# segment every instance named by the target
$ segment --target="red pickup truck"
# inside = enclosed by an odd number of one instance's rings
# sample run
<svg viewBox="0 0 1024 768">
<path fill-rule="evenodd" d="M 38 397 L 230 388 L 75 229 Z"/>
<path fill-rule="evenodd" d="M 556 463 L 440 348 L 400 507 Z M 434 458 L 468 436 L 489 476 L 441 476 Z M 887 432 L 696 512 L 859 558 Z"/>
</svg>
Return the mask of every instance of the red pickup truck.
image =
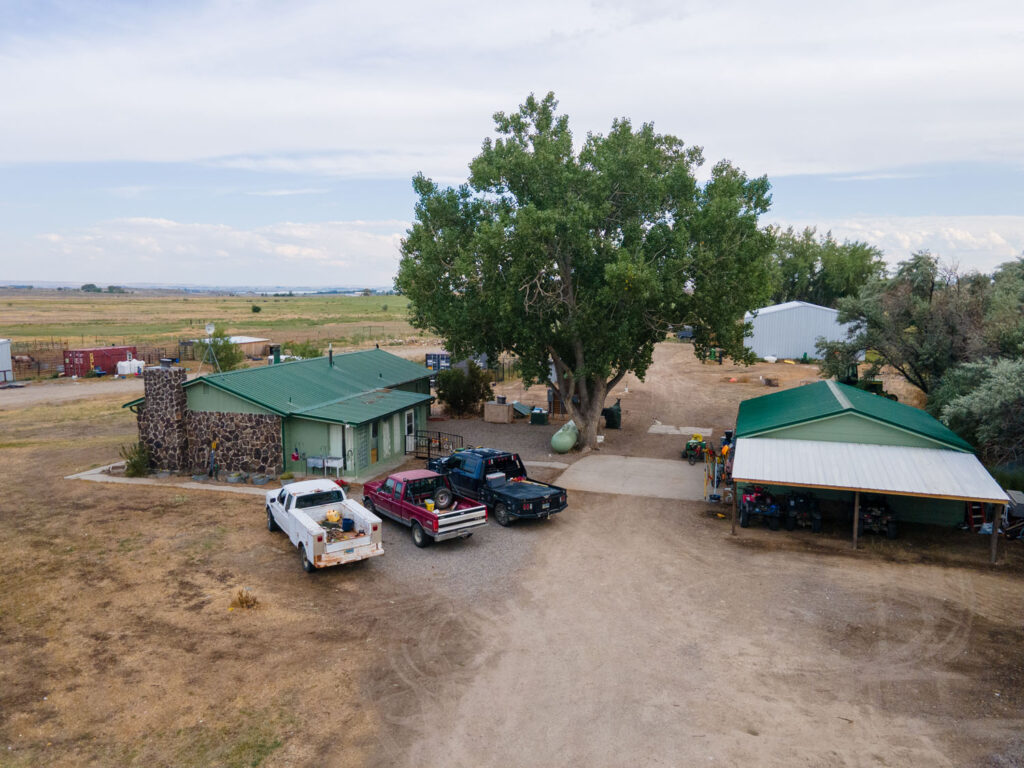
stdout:
<svg viewBox="0 0 1024 768">
<path fill-rule="evenodd" d="M 389 518 L 410 527 L 413 541 L 417 547 L 424 547 L 435 541 L 469 537 L 474 529 L 487 523 L 486 507 L 458 496 L 454 493 L 447 477 L 429 470 L 412 470 L 391 475 L 384 481 L 367 482 L 363 488 L 363 505 L 369 511 Z"/>
</svg>

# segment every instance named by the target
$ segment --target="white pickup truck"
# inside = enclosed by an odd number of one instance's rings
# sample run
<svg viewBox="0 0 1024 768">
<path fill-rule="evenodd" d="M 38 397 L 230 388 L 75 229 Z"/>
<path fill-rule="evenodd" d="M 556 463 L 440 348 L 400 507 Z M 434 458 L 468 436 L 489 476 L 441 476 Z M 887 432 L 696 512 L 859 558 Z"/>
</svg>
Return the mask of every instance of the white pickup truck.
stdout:
<svg viewBox="0 0 1024 768">
<path fill-rule="evenodd" d="M 346 498 L 343 490 L 332 481 L 324 479 L 292 483 L 279 490 L 267 491 L 266 498 L 267 526 L 271 533 L 282 529 L 298 549 L 303 569 L 309 574 L 320 568 L 366 559 L 383 554 L 381 520 L 357 502 Z"/>
</svg>

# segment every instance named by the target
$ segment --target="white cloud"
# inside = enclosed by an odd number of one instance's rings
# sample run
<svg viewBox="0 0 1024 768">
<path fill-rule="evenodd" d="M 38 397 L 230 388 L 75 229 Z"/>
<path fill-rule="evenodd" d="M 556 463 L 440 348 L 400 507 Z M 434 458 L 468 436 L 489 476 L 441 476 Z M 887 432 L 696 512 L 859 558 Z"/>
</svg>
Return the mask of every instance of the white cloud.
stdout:
<svg viewBox="0 0 1024 768">
<path fill-rule="evenodd" d="M 579 133 L 607 130 L 611 117 L 624 114 L 707 147 L 709 160 L 727 156 L 754 173 L 851 172 L 930 162 L 1024 160 L 1024 99 L 1015 98 L 1024 61 L 1019 31 L 1024 11 L 1016 0 L 937 5 L 927 0 L 837 5 L 817 2 L 645 2 L 629 4 L 527 0 L 503 7 L 469 2 L 355 4 L 308 0 L 282 5 L 211 0 L 197 9 L 192 4 L 133 14 L 81 32 L 0 38 L 0 162 L 123 159 L 169 161 L 250 157 L 263 166 L 277 158 L 284 169 L 302 152 L 321 156 L 323 172 L 344 175 L 409 174 L 420 169 L 432 176 L 465 176 L 465 164 L 491 129 L 491 112 L 515 107 L 529 91 L 556 90 Z"/>
<path fill-rule="evenodd" d="M 915 251 L 928 250 L 937 255 L 945 262 L 954 262 L 964 269 L 989 272 L 1002 263 L 1024 255 L 1024 216 L 933 216 L 899 217 L 877 217 L 846 218 L 829 221 L 778 221 L 774 223 L 801 229 L 806 226 L 816 226 L 820 234 L 830 229 L 836 238 L 863 241 L 881 248 L 888 263 L 892 264 L 905 259 Z"/>
<path fill-rule="evenodd" d="M 11 265 L 14 280 L 30 273 L 40 278 L 39 263 L 46 263 L 49 278 L 84 282 L 205 284 L 228 285 L 309 285 L 390 286 L 398 263 L 400 241 L 409 224 L 401 221 L 346 221 L 315 223 L 281 223 L 247 230 L 220 225 L 182 223 L 165 219 L 134 218 L 109 221 L 68 233 L 47 233 L 17 247 L 23 254 L 19 266 Z"/>
</svg>

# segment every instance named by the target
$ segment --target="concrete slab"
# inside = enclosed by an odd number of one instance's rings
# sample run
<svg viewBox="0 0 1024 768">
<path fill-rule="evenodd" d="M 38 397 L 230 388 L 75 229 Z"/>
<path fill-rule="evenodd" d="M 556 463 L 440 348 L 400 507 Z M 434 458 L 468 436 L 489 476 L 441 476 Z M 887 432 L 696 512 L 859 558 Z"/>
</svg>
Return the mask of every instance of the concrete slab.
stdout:
<svg viewBox="0 0 1024 768">
<path fill-rule="evenodd" d="M 666 425 L 657 423 L 650 426 L 647 430 L 649 434 L 656 434 L 679 435 L 688 437 L 693 434 L 700 434 L 706 439 L 710 439 L 713 433 L 712 428 L 708 427 L 678 426 Z"/>
<path fill-rule="evenodd" d="M 672 499 L 699 500 L 703 498 L 704 471 L 702 465 L 690 465 L 685 461 L 608 455 L 590 455 L 579 460 L 559 476 L 555 483 L 568 489 L 588 492 Z"/>
<path fill-rule="evenodd" d="M 527 461 L 523 460 L 524 467 L 531 468 L 567 469 L 570 465 L 568 463 L 553 461 Z"/>
</svg>

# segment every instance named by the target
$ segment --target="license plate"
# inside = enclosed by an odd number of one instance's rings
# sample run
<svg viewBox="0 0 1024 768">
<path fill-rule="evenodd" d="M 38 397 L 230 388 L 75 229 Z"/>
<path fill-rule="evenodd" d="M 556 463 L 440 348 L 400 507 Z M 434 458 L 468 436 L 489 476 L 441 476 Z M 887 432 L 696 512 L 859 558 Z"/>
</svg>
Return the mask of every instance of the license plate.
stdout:
<svg viewBox="0 0 1024 768">
<path fill-rule="evenodd" d="M 543 503 L 541 508 L 544 509 L 545 509 L 549 508 L 550 504 L 546 502 L 544 503 Z"/>
</svg>

